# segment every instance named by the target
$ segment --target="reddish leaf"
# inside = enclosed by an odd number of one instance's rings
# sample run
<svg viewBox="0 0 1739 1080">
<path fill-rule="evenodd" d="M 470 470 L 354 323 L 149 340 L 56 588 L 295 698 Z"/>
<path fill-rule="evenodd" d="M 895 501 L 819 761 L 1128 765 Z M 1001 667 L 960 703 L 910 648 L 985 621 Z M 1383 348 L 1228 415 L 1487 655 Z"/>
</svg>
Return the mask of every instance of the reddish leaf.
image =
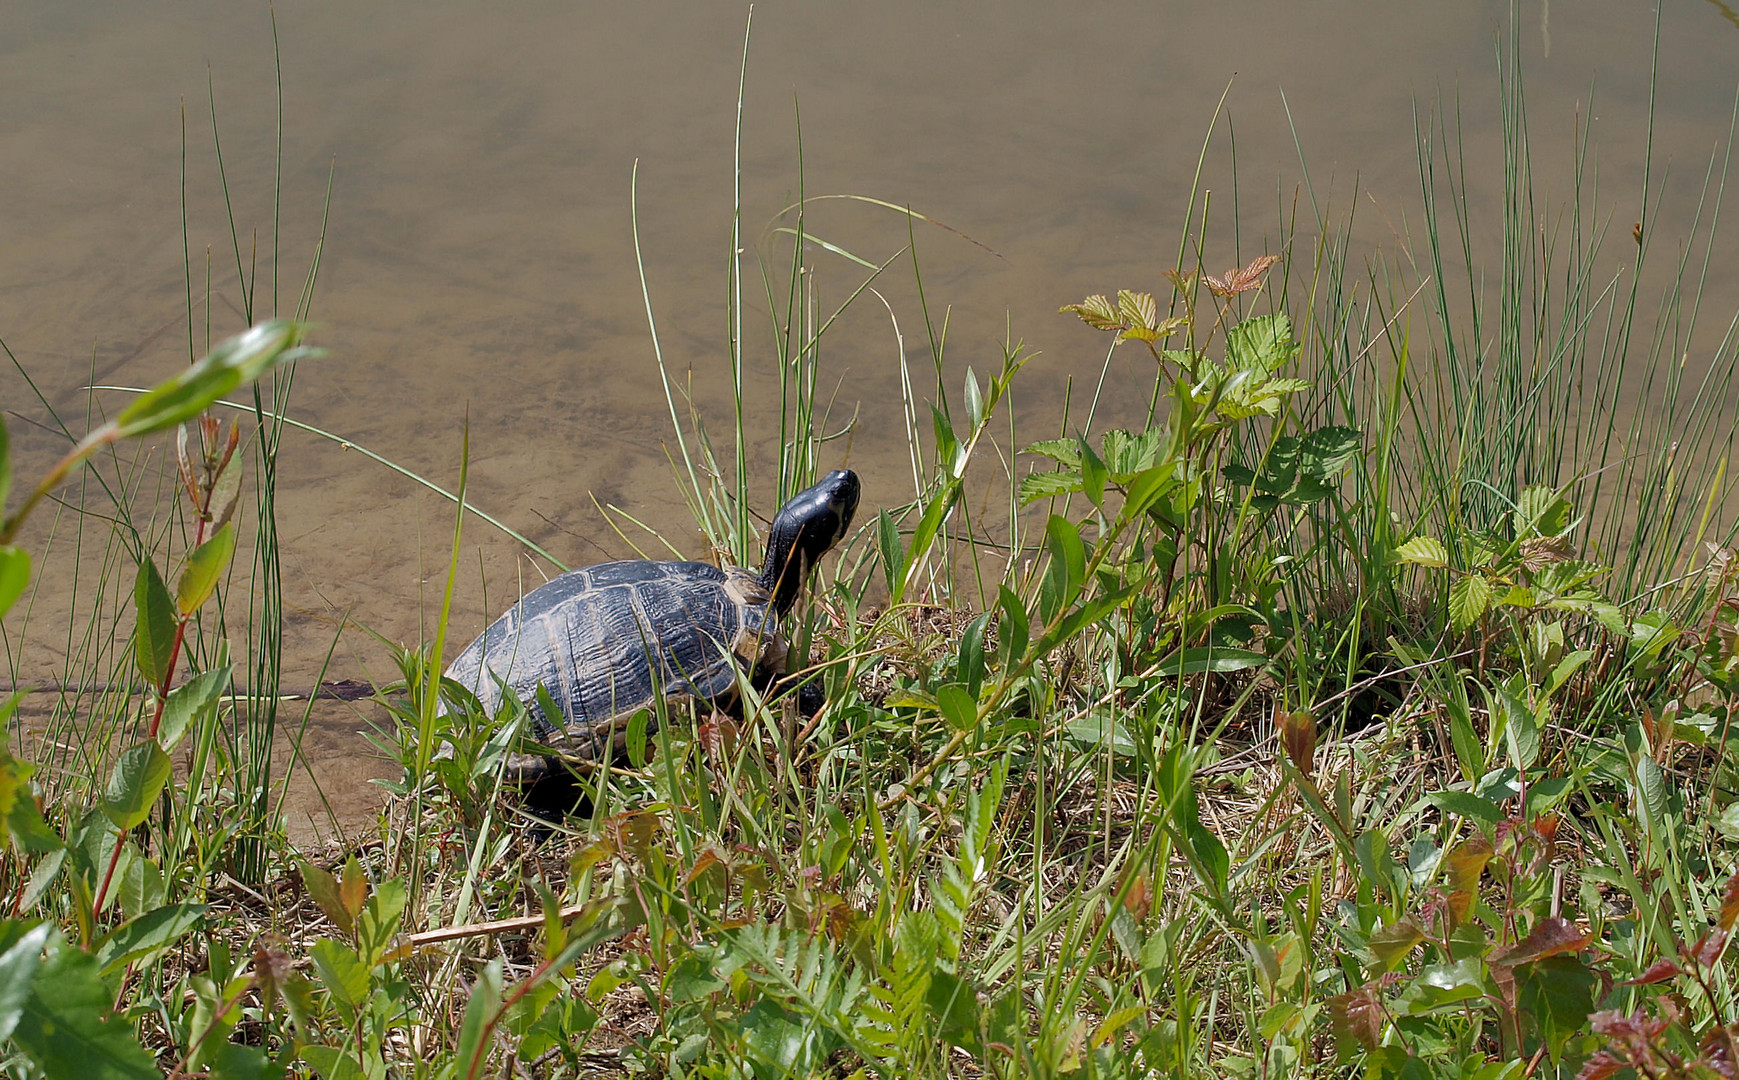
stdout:
<svg viewBox="0 0 1739 1080">
<path fill-rule="evenodd" d="M 1713 1026 L 1704 1036 L 1700 1043 L 1699 1063 L 1729 1080 L 1739 1080 L 1739 1023 L 1724 1026 Z"/>
<path fill-rule="evenodd" d="M 1559 916 L 1551 916 L 1539 922 L 1524 940 L 1503 953 L 1501 957 L 1493 957 L 1490 963 L 1511 966 L 1537 961 L 1551 956 L 1582 951 L 1592 940 L 1592 934 L 1583 931 L 1574 923 Z"/>
<path fill-rule="evenodd" d="M 1281 712 L 1280 720 L 1280 739 L 1287 755 L 1297 770 L 1308 780 L 1314 776 L 1314 756 L 1317 740 L 1317 728 L 1313 715 L 1307 710 Z"/>
<path fill-rule="evenodd" d="M 1726 930 L 1717 928 L 1711 931 L 1698 941 L 1693 952 L 1699 965 L 1706 969 L 1714 968 L 1726 944 L 1729 935 Z"/>
<path fill-rule="evenodd" d="M 1476 889 L 1485 867 L 1494 855 L 1493 844 L 1483 837 L 1473 837 L 1455 846 L 1446 858 L 1450 894 L 1465 893 L 1471 895 Z"/>
<path fill-rule="evenodd" d="M 1664 981 L 1684 972 L 1675 961 L 1663 958 L 1649 967 L 1642 975 L 1622 983 L 1619 985 L 1648 985 Z"/>
<path fill-rule="evenodd" d="M 1642 1013 L 1624 1014 L 1612 1009 L 1593 1013 L 1589 1018 L 1592 1030 L 1608 1039 L 1625 1041 L 1636 1040 L 1651 1041 L 1667 1029 L 1670 1024 L 1666 1019 L 1651 1019 Z"/>
<path fill-rule="evenodd" d="M 1590 1057 L 1576 1076 L 1576 1080 L 1605 1080 L 1624 1068 L 1624 1063 L 1605 1051 L 1600 1051 Z"/>
<path fill-rule="evenodd" d="M 1718 922 L 1722 929 L 1732 930 L 1735 923 L 1739 921 L 1739 872 L 1735 872 L 1724 888 Z"/>
<path fill-rule="evenodd" d="M 1356 1043 L 1371 1051 L 1379 1046 L 1386 1023 L 1386 1014 L 1377 991 L 1378 983 L 1369 983 L 1359 988 L 1330 998 L 1331 1026 L 1336 1039 L 1344 1044 Z"/>
</svg>

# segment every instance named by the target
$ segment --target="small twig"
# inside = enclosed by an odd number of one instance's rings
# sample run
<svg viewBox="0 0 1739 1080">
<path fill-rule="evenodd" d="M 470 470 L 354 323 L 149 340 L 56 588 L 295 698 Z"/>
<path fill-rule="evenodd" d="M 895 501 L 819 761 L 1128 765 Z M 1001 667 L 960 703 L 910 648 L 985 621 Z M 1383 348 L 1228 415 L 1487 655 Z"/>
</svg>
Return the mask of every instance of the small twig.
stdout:
<svg viewBox="0 0 1739 1080">
<path fill-rule="evenodd" d="M 410 934 L 405 939 L 406 943 L 415 948 L 437 943 L 464 938 L 536 929 L 544 925 L 545 915 L 539 915 L 467 924 Z M 584 904 L 562 908 L 558 917 L 565 920 L 581 914 L 585 909 Z"/>
</svg>

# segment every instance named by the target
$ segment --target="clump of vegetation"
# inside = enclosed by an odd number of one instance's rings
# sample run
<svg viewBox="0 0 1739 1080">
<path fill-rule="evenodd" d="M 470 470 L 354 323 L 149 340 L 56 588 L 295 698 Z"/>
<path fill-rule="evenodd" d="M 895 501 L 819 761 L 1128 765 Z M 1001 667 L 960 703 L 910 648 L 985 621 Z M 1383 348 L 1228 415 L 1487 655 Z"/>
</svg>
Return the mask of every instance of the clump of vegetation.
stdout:
<svg viewBox="0 0 1739 1080">
<path fill-rule="evenodd" d="M 1418 134 L 1427 214 L 1422 249 L 1360 278 L 1345 261 L 1344 222 L 1213 275 L 1205 198 L 1160 289 L 1090 296 L 1063 311 L 1154 362 L 1147 424 L 1022 443 L 1007 413 L 1025 353 L 1010 341 L 996 371 L 945 389 L 944 335 L 931 338 L 937 389 L 922 427 L 915 392 L 906 407 L 917 495 L 864 525 L 801 616 L 793 665 L 824 697 L 814 716 L 799 716 L 794 689 L 745 687 L 741 713 L 656 718 L 621 763 L 577 774 L 575 814 L 532 820 L 502 775 L 527 726 L 515 703 L 493 716 L 442 677 L 447 621 L 382 693 L 381 745 L 404 766 L 375 837 L 339 853 L 295 851 L 272 819 L 271 727 L 250 726 L 273 662 L 271 620 L 225 623 L 240 436 L 199 415 L 224 393 L 298 357 L 300 324 L 272 321 L 228 342 L 85 438 L 0 527 L 0 608 L 23 595 L 30 563 L 13 543 L 21 518 L 97 446 L 181 424 L 179 528 L 123 530 L 136 565 L 125 651 L 144 693 L 66 702 L 61 722 L 108 733 L 87 781 L 0 758 L 0 897 L 0 1065 L 17 1077 L 274 1076 L 1069 1077 L 1346 1075 L 1461 1078 L 1734 1076 L 1739 1025 L 1728 946 L 1739 915 L 1739 782 L 1727 751 L 1739 687 L 1739 570 L 1726 517 L 1739 343 L 1694 344 L 1696 280 L 1686 259 L 1670 273 L 1654 327 L 1641 323 L 1646 233 L 1624 282 L 1595 288 L 1601 236 L 1594 190 L 1577 188 L 1562 239 L 1540 229 L 1525 167 L 1504 190 L 1505 253 L 1489 307 L 1466 230 L 1435 215 L 1449 135 L 1429 126 Z M 810 483 L 833 452 L 816 373 L 821 334 L 807 232 L 798 204 L 789 259 L 761 265 L 778 351 L 782 455 L 773 502 Z M 715 549 L 754 551 L 742 406 L 727 448 L 670 396 L 678 478 Z M 269 550 L 271 460 L 288 374 L 254 404 L 257 528 Z M 1514 62 L 1503 70 L 1510 162 L 1527 161 Z M 974 520 L 977 485 L 993 469 L 1007 512 Z M 732 376 L 743 389 L 741 281 L 733 279 Z M 1448 300 L 1452 274 L 1464 276 L 1480 316 L 1469 323 Z M 461 476 L 452 552 L 470 513 Z"/>
</svg>

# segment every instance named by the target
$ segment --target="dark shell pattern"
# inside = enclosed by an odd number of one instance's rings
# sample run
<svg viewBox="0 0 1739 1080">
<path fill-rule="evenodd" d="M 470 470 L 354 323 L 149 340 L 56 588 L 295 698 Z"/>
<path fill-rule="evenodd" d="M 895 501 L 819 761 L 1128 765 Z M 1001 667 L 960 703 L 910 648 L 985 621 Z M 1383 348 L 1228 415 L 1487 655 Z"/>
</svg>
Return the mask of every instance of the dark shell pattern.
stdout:
<svg viewBox="0 0 1739 1080">
<path fill-rule="evenodd" d="M 623 561 L 596 565 L 563 574 L 526 595 L 473 642 L 448 667 L 447 676 L 474 692 L 492 714 L 500 705 L 498 674 L 530 709 L 536 739 L 563 754 L 592 761 L 607 758 L 606 744 L 622 742 L 626 717 L 653 704 L 656 694 L 673 701 L 689 698 L 711 703 L 731 694 L 737 685 L 733 661 L 752 671 L 774 652 L 778 620 L 766 592 L 749 572 L 694 562 Z M 565 715 L 545 718 L 535 699 L 541 684 Z M 656 730 L 656 715 L 647 730 Z"/>
</svg>

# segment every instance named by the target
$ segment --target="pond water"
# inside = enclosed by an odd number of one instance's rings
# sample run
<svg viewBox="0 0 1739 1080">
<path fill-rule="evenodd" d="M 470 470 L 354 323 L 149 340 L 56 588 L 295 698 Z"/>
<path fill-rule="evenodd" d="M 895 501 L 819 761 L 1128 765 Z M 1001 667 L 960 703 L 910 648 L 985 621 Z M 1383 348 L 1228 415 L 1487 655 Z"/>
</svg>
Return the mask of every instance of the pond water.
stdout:
<svg viewBox="0 0 1739 1080">
<path fill-rule="evenodd" d="M 637 160 L 640 240 L 663 348 L 721 434 L 729 429 L 725 275 L 732 199 L 733 130 L 746 4 L 321 3 L 280 4 L 284 159 L 279 308 L 292 307 L 318 235 L 329 174 L 333 193 L 313 312 L 332 358 L 301 369 L 290 413 L 452 486 L 469 418 L 472 500 L 575 565 L 631 554 L 592 501 L 623 507 L 693 555 L 704 554 L 664 456 L 670 424 L 652 355 L 631 233 L 630 180 Z M 1104 342 L 1055 309 L 1088 293 L 1158 287 L 1176 252 L 1198 151 L 1223 92 L 1235 141 L 1241 246 L 1221 227 L 1207 261 L 1227 265 L 1273 244 L 1307 167 L 1316 198 L 1339 213 L 1357 192 L 1354 256 L 1392 253 L 1419 213 L 1413 114 L 1460 97 L 1471 201 L 1493 206 L 1500 188 L 1496 48 L 1510 14 L 1507 4 L 1260 0 L 1234 4 L 766 3 L 754 8 L 742 131 L 744 233 L 748 242 L 752 463 L 766 493 L 776 456 L 770 334 L 753 257 L 783 258 L 786 241 L 765 229 L 798 192 L 798 110 L 806 194 L 860 194 L 908 206 L 948 226 L 914 232 L 933 316 L 948 310 L 949 386 L 996 365 L 1007 332 L 1038 351 L 1017 392 L 1022 427 L 1034 439 L 1056 431 L 1066 381 L 1097 378 Z M 242 326 L 239 278 L 212 146 L 213 98 L 245 267 L 257 264 L 256 309 L 272 310 L 273 25 L 263 4 L 8 3 L 0 18 L 0 336 L 59 409 L 82 416 L 86 382 L 139 385 L 187 360 L 182 163 L 196 302 L 210 268 L 213 335 Z M 400 476 L 329 442 L 290 433 L 280 468 L 289 686 L 313 680 L 342 616 L 407 643 L 429 626 L 449 556 L 451 509 Z M 1578 116 L 1598 145 L 1603 197 L 1621 236 L 1636 215 L 1650 87 L 1653 11 L 1622 0 L 1553 5 L 1527 0 L 1518 12 L 1534 154 L 1544 176 L 1563 177 Z M 1739 17 L 1719 0 L 1669 0 L 1662 18 L 1654 158 L 1674 168 L 1659 228 L 1683 230 L 1709 155 L 1727 136 L 1739 74 Z M 863 473 L 868 511 L 911 494 L 896 375 L 900 343 L 886 307 L 868 294 L 829 331 L 822 363 L 842 416 L 860 408 L 859 429 L 834 455 Z M 507 540 L 476 522 L 468 527 L 454 619 L 461 642 L 540 573 Z M 832 200 L 810 206 L 809 231 L 879 262 L 907 244 L 905 219 L 866 203 Z M 27 471 L 58 452 L 21 378 L 4 369 L 0 394 Z M 321 731 L 331 789 L 369 773 L 354 716 L 334 708 Z M 913 363 L 928 364 L 911 263 L 903 257 L 880 280 Z M 43 677 L 66 646 L 43 595 L 28 642 L 8 641 L 21 677 Z M 1145 402 L 1149 364 L 1116 361 L 1099 424 L 1131 420 Z M 327 677 L 388 678 L 382 650 L 356 631 L 342 639 Z M 817 251 L 817 296 L 830 309 L 862 280 L 860 268 Z M 1716 256 L 1706 296 L 1722 327 L 1739 294 L 1739 260 Z M 1217 140 L 1203 180 L 1230 209 L 1232 143 Z"/>
</svg>

